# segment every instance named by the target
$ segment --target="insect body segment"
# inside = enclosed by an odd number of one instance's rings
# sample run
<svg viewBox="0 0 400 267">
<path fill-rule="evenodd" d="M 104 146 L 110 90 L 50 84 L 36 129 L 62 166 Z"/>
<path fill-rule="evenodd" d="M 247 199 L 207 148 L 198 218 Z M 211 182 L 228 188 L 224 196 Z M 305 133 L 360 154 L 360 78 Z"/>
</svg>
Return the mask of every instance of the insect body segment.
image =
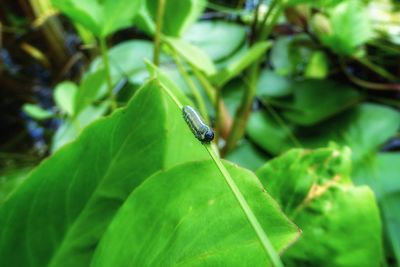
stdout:
<svg viewBox="0 0 400 267">
<path fill-rule="evenodd" d="M 213 140 L 214 136 L 214 133 L 212 129 L 206 124 L 204 122 L 198 113 L 192 107 L 188 106 L 184 106 L 182 110 L 184 119 L 197 139 L 204 143 L 208 143 Z"/>
</svg>

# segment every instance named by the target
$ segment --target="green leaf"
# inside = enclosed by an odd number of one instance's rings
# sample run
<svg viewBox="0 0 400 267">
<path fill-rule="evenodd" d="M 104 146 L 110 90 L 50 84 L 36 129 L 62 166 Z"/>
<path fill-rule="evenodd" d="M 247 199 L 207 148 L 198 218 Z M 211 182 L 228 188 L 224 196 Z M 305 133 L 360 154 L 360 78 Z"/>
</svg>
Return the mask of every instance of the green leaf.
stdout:
<svg viewBox="0 0 400 267">
<path fill-rule="evenodd" d="M 53 117 L 53 113 L 49 111 L 45 110 L 39 106 L 34 104 L 24 104 L 22 108 L 23 112 L 27 113 L 26 114 L 34 119 L 39 120 L 45 120 Z"/>
<path fill-rule="evenodd" d="M 363 3 L 357 0 L 351 0 L 347 1 L 344 1 L 329 12 L 331 30 L 327 32 L 317 32 L 322 42 L 333 51 L 336 53 L 346 55 L 352 55 L 356 53 L 358 47 L 372 38 L 373 34 L 370 19 Z"/>
<path fill-rule="evenodd" d="M 84 1 L 80 0 L 51 0 L 52 4 L 63 13 L 65 14 L 73 21 L 80 24 L 99 37 L 101 34 L 101 26 L 103 14 L 103 10 L 97 0 L 88 0 Z"/>
<path fill-rule="evenodd" d="M 256 266 L 268 266 L 268 258 L 262 248 L 259 241 L 232 193 L 229 189 L 214 162 L 210 161 L 183 164 L 169 170 L 161 172 L 151 177 L 136 190 L 130 196 L 118 213 L 103 238 L 96 252 L 92 266 L 242 266 L 250 264 Z M 282 251 L 298 234 L 295 226 L 290 224 L 279 210 L 274 202 L 262 189 L 257 178 L 250 172 L 230 164 L 225 164 L 230 173 L 235 180 L 277 250 Z"/>
<path fill-rule="evenodd" d="M 0 207 L 5 201 L 19 185 L 23 182 L 28 175 L 29 173 L 32 169 L 32 167 L 22 166 L 24 167 L 12 168 L 7 168 L 3 169 L 0 173 Z"/>
<path fill-rule="evenodd" d="M 267 50 L 271 47 L 271 43 L 267 42 L 259 42 L 253 46 L 242 55 L 238 59 L 234 61 L 229 63 L 225 68 L 214 76 L 213 79 L 217 86 L 221 87 L 229 81 L 241 73 L 245 69 L 257 60 L 261 60 Z"/>
<path fill-rule="evenodd" d="M 397 262 L 400 263 L 400 199 L 400 185 L 398 181 L 400 153 L 392 152 L 387 152 L 369 156 L 354 167 L 354 175 L 355 181 L 360 184 L 367 184 L 372 188 L 377 196 L 381 210 L 383 219 L 385 226 L 385 235 L 387 240 L 388 240 Z M 391 251 L 388 248 L 387 251 Z"/>
<path fill-rule="evenodd" d="M 283 208 L 295 222 L 301 226 L 303 234 L 295 245 L 288 249 L 283 258 L 287 266 L 380 266 L 383 253 L 382 249 L 381 226 L 378 209 L 372 191 L 366 186 L 355 187 L 351 183 L 349 176 L 351 165 L 349 149 L 339 150 L 334 147 L 326 149 L 319 149 L 314 151 L 298 150 L 293 150 L 271 161 L 256 172 L 259 177 L 272 196 L 278 200 Z"/>
<path fill-rule="evenodd" d="M 142 5 L 143 0 L 117 0 L 119 1 L 111 0 L 102 0 L 103 8 L 102 36 L 107 36 L 117 31 L 128 27 L 133 26 L 133 20 L 138 13 L 141 3 Z"/>
<path fill-rule="evenodd" d="M 209 76 L 215 74 L 216 70 L 214 64 L 207 54 L 199 48 L 181 39 L 168 37 L 163 39 L 173 48 L 174 52 L 175 51 L 188 62 Z"/>
<path fill-rule="evenodd" d="M 123 42 L 113 47 L 109 50 L 108 55 L 110 63 L 111 73 L 114 81 L 117 81 L 121 79 L 121 77 L 127 78 L 133 83 L 140 83 L 142 84 L 147 77 L 147 72 L 145 76 L 141 75 L 146 68 L 145 60 L 151 60 L 153 56 L 153 46 L 152 42 L 148 41 L 138 40 L 130 41 Z M 92 63 L 90 67 L 90 71 L 93 72 L 97 71 L 100 69 L 104 68 L 101 57 L 97 57 Z M 165 57 L 162 57 L 161 60 L 163 61 Z"/>
<path fill-rule="evenodd" d="M 78 91 L 78 87 L 77 86 L 74 82 L 69 81 L 65 81 L 60 83 L 55 87 L 54 92 L 54 98 L 55 102 L 60 109 L 64 112 L 70 116 L 73 116 L 75 113 L 75 98 Z"/>
<path fill-rule="evenodd" d="M 142 0 L 117 0 L 119 1 L 109 0 L 98 1 L 94 0 L 51 0 L 53 5 L 75 22 L 82 25 L 98 37 L 104 38 L 117 31 L 132 25 L 132 21 L 138 12 Z"/>
<path fill-rule="evenodd" d="M 104 69 L 100 69 L 94 72 L 88 73 L 82 80 L 79 89 L 75 97 L 74 105 L 75 113 L 78 114 L 83 110 L 90 105 L 95 101 L 99 99 L 105 95 L 107 91 L 106 78 L 106 74 Z"/>
<path fill-rule="evenodd" d="M 274 69 L 276 73 L 283 76 L 294 75 L 302 72 L 305 66 L 309 60 L 311 56 L 312 50 L 308 47 L 302 44 L 307 42 L 312 43 L 309 37 L 303 34 L 298 34 L 293 36 L 286 36 L 278 38 L 275 42 L 271 50 L 271 64 Z"/>
<path fill-rule="evenodd" d="M 168 36 L 180 36 L 201 16 L 206 6 L 206 0 L 165 0 L 165 7 L 164 16 L 162 22 L 162 33 Z M 141 29 L 151 34 L 155 33 L 155 24 L 157 13 L 158 1 L 150 0 L 145 0 L 140 10 L 139 16 L 135 20 L 135 24 Z"/>
<path fill-rule="evenodd" d="M 63 146 L 73 141 L 81 132 L 85 127 L 97 119 L 103 116 L 109 110 L 110 102 L 106 101 L 98 105 L 91 105 L 87 106 L 82 110 L 74 117 L 67 118 L 62 125 L 58 128 L 56 132 L 53 136 L 51 147 L 51 152 L 54 152 Z"/>
<path fill-rule="evenodd" d="M 262 148 L 266 151 L 273 154 L 279 154 L 295 146 L 295 144 L 291 142 L 290 137 L 294 128 L 293 126 L 283 127 L 277 123 L 274 117 L 261 111 L 251 113 L 246 130 L 249 137 L 253 142 Z"/>
<path fill-rule="evenodd" d="M 61 149 L 35 169 L 27 179 L 0 209 L 0 258 L 10 266 L 89 266 L 91 258 L 99 240 L 115 213 L 132 191 L 146 179 L 156 172 L 184 162 L 208 159 L 208 153 L 193 135 L 183 119 L 180 111 L 157 82 L 153 80 L 137 92 L 127 107 L 120 109 L 111 116 L 97 121 L 83 131 L 77 140 Z"/>
<path fill-rule="evenodd" d="M 256 94 L 260 97 L 283 97 L 288 95 L 292 93 L 293 89 L 292 82 L 286 77 L 280 75 L 273 71 L 269 70 L 262 70 L 259 80 L 257 84 L 257 90 Z"/>
<path fill-rule="evenodd" d="M 326 78 L 329 72 L 329 64 L 328 59 L 325 53 L 321 51 L 317 51 L 312 54 L 312 55 L 310 60 L 307 65 L 304 76 L 307 78 L 316 79 L 322 79 Z"/>
<path fill-rule="evenodd" d="M 180 102 L 183 105 L 187 105 L 192 106 L 194 105 L 192 101 L 184 95 L 182 88 L 177 85 L 171 77 L 170 73 L 167 73 L 163 70 L 157 67 L 152 63 L 148 61 L 145 63 L 147 64 L 147 68 L 152 77 L 156 78 L 161 83 L 171 91 Z"/>
<path fill-rule="evenodd" d="M 213 61 L 220 61 L 226 59 L 234 53 L 244 44 L 246 36 L 245 27 L 235 23 L 217 20 L 218 21 L 201 21 L 192 25 L 183 35 L 183 39 L 202 49 Z"/>
<path fill-rule="evenodd" d="M 254 112 L 250 117 L 248 126 L 246 131 L 253 142 L 272 154 L 280 154 L 291 148 L 295 147 L 294 136 L 304 148 L 314 148 L 325 147 L 332 141 L 344 146 L 349 146 L 353 152 L 353 159 L 356 164 L 365 157 L 375 154 L 379 147 L 397 132 L 400 119 L 400 112 L 384 106 L 375 104 L 365 103 L 357 106 L 350 110 L 339 115 L 332 119 L 312 127 L 303 128 L 297 127 L 285 121 L 283 126 L 276 121 L 276 117 L 260 112 Z"/>
<path fill-rule="evenodd" d="M 292 101 L 286 101 L 282 100 L 279 102 L 284 102 L 290 109 L 283 112 L 284 116 L 294 123 L 305 126 L 308 126 L 316 124 L 331 117 L 356 104 L 361 100 L 361 94 L 352 87 L 346 84 L 340 83 L 330 80 L 306 80 L 301 82 L 292 83 L 293 99 Z"/>
<path fill-rule="evenodd" d="M 224 158 L 250 170 L 254 171 L 263 165 L 270 158 L 261 150 L 254 146 L 251 142 L 245 140 Z"/>
</svg>

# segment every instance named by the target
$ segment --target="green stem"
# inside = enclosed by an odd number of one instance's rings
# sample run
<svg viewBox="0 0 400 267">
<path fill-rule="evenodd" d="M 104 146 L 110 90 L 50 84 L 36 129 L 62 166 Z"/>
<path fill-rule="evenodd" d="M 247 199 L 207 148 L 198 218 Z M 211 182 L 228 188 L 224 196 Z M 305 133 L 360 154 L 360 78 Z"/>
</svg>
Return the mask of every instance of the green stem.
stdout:
<svg viewBox="0 0 400 267">
<path fill-rule="evenodd" d="M 226 139 L 230 131 L 232 124 L 232 119 L 223 100 L 221 96 L 221 89 L 216 87 L 212 85 L 202 72 L 195 67 L 196 66 L 191 65 L 191 67 L 195 76 L 202 86 L 208 97 L 210 101 L 214 104 L 217 116 L 216 115 L 215 129 L 215 133 L 218 137 L 216 142 L 218 145 L 218 138 L 223 137 L 225 139 Z"/>
<path fill-rule="evenodd" d="M 267 235 L 244 197 L 233 179 L 219 158 L 213 150 L 212 145 L 206 143 L 204 146 L 211 157 L 224 178 L 228 186 L 232 192 L 235 198 L 238 202 L 248 221 L 252 227 L 256 234 L 262 246 L 266 253 L 269 257 L 273 266 L 276 267 L 284 267 L 279 257 Z M 170 90 L 161 84 L 161 86 L 167 93 L 176 104 L 181 111 L 182 105 L 173 94 Z"/>
<path fill-rule="evenodd" d="M 111 109 L 112 111 L 116 109 L 117 107 L 115 97 L 113 93 L 113 87 L 112 83 L 111 72 L 108 54 L 108 50 L 106 42 L 106 39 L 102 37 L 101 39 L 100 37 L 100 43 L 101 53 L 105 69 L 106 74 L 106 78 L 108 91 L 109 99 L 111 102 Z"/>
<path fill-rule="evenodd" d="M 185 67 L 181 61 L 177 54 L 173 49 L 172 52 L 172 56 L 178 68 L 178 69 L 185 81 L 192 93 L 195 99 L 197 106 L 199 109 L 201 115 L 206 122 L 209 123 L 207 110 L 206 107 L 205 103 L 198 89 L 194 83 L 192 79 L 186 70 Z"/>
<path fill-rule="evenodd" d="M 251 225 L 257 236 L 264 250 L 269 257 L 273 266 L 278 267 L 284 267 L 279 257 L 267 235 L 253 212 L 233 179 L 221 161 L 218 157 L 214 152 L 210 144 L 206 144 L 205 147 L 220 171 L 239 204 L 241 208 L 245 214 L 247 219 Z"/>
<path fill-rule="evenodd" d="M 160 58 L 161 35 L 162 33 L 163 20 L 165 8 L 165 0 L 158 0 L 158 4 L 156 22 L 156 30 L 154 40 L 154 50 L 153 59 L 154 65 L 159 66 Z"/>
<path fill-rule="evenodd" d="M 237 142 L 244 134 L 248 118 L 250 114 L 251 108 L 256 91 L 257 84 L 259 71 L 259 62 L 252 64 L 249 71 L 250 75 L 249 86 L 247 86 L 241 101 L 241 103 L 236 113 L 235 118 L 231 132 L 227 141 L 226 145 L 223 150 L 223 155 L 225 155 L 232 150 L 235 146 Z"/>
<path fill-rule="evenodd" d="M 233 149 L 236 145 L 236 144 L 244 134 L 247 123 L 247 121 L 251 111 L 251 107 L 256 93 L 256 90 L 260 68 L 261 60 L 256 60 L 250 67 L 248 72 L 249 74 L 249 85 L 243 96 L 241 103 L 236 113 L 235 119 L 233 125 L 232 130 L 227 141 L 226 145 L 223 150 L 223 155 L 225 155 Z M 276 3 L 272 3 L 271 6 L 273 5 L 274 9 L 270 9 L 263 20 L 260 31 L 257 41 L 262 41 L 266 39 L 272 31 L 273 27 L 276 23 L 283 10 L 285 1 L 279 0 Z M 268 17 L 272 16 L 270 20 L 268 22 Z"/>
<path fill-rule="evenodd" d="M 204 75 L 201 71 L 191 64 L 192 65 L 190 65 L 193 72 L 193 73 L 204 89 L 209 99 L 212 103 L 215 103 L 216 99 L 216 92 L 217 90 L 209 81 Z"/>
</svg>

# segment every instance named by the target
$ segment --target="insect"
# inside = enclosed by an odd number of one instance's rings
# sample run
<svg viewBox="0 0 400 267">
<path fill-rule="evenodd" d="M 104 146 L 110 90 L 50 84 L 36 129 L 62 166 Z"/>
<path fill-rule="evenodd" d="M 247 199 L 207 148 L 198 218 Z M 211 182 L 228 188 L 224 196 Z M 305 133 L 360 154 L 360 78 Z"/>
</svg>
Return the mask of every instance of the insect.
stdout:
<svg viewBox="0 0 400 267">
<path fill-rule="evenodd" d="M 203 143 L 208 143 L 213 140 L 214 136 L 214 133 L 211 127 L 210 127 L 206 124 L 204 122 L 200 116 L 195 109 L 189 106 L 184 106 L 182 110 L 184 119 L 197 139 Z"/>
</svg>

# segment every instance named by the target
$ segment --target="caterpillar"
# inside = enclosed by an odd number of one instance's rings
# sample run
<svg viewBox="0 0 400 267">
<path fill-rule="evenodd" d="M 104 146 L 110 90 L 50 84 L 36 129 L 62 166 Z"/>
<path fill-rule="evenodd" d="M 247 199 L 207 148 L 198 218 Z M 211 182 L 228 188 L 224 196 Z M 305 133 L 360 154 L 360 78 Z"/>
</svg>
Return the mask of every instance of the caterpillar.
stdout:
<svg viewBox="0 0 400 267">
<path fill-rule="evenodd" d="M 208 143 L 212 141 L 214 137 L 214 133 L 212 129 L 206 124 L 204 122 L 200 116 L 195 109 L 189 106 L 184 106 L 182 109 L 184 119 L 193 133 L 197 139 L 203 143 Z"/>
</svg>

